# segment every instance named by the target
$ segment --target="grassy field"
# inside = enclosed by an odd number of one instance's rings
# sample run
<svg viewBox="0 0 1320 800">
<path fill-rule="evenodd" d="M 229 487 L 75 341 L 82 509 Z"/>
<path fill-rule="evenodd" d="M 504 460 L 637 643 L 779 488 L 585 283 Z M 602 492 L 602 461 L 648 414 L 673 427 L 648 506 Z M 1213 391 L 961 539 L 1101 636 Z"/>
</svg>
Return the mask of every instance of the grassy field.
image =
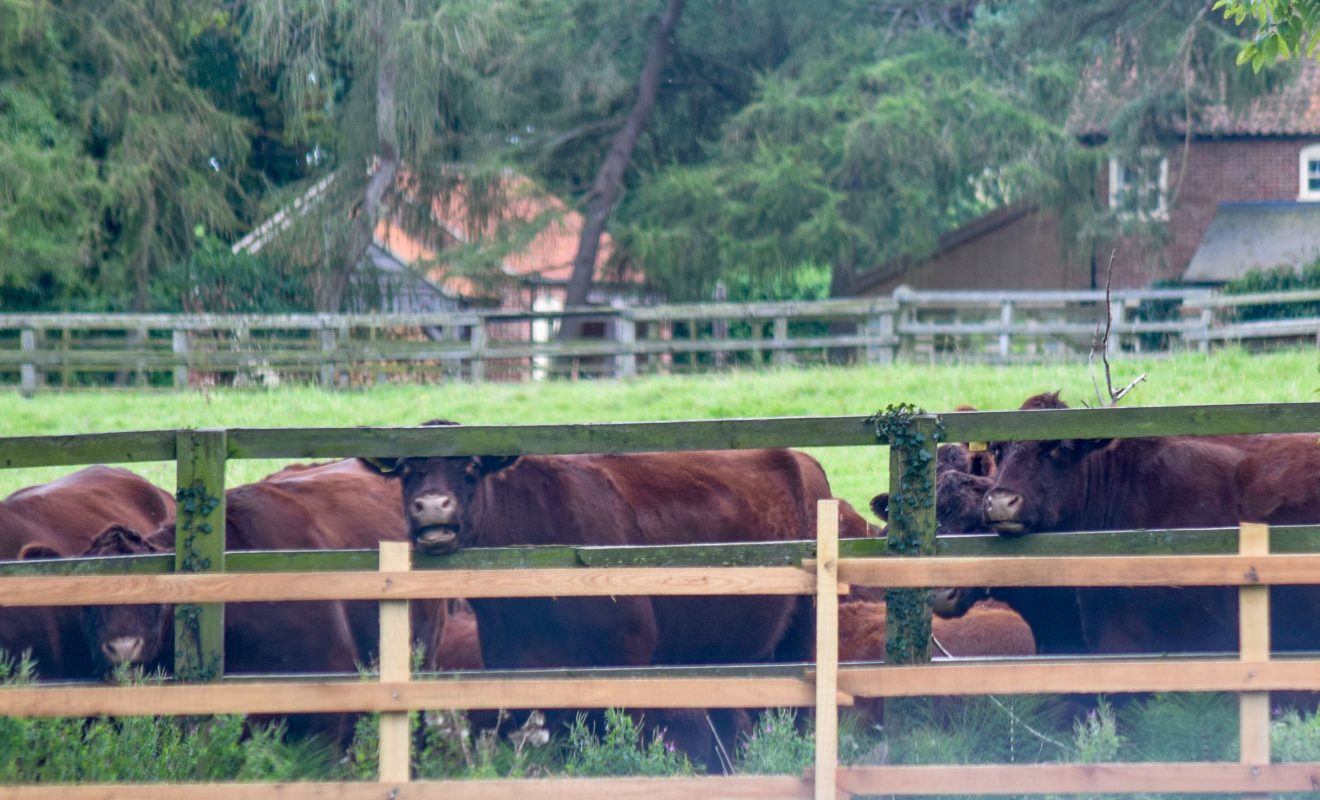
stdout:
<svg viewBox="0 0 1320 800">
<path fill-rule="evenodd" d="M 998 366 L 923 366 L 905 364 L 887 367 L 793 369 L 686 377 L 649 377 L 621 383 L 607 382 L 417 386 L 384 386 L 362 391 L 327 392 L 311 387 L 176 393 L 125 391 L 50 393 L 26 400 L 15 393 L 0 394 L 0 435 L 60 434 L 186 427 L 292 427 L 415 424 L 437 416 L 475 424 L 518 424 L 798 416 L 866 415 L 893 403 L 910 402 L 930 410 L 947 410 L 966 402 L 983 409 L 1010 409 L 1037 392 L 1060 390 L 1068 403 L 1095 402 L 1090 372 L 1080 365 Z M 1320 379 L 1314 350 L 1262 355 L 1227 350 L 1208 356 L 1189 354 L 1167 360 L 1118 362 L 1114 367 L 1114 382 L 1121 386 L 1143 371 L 1150 376 L 1123 405 L 1213 404 L 1315 400 Z M 870 497 L 887 486 L 887 449 L 824 448 L 811 451 L 824 465 L 837 494 L 864 510 Z M 69 467 L 0 471 L 0 495 L 68 473 Z M 255 480 L 277 469 L 280 462 L 231 462 L 227 478 L 232 486 Z M 173 464 L 138 464 L 135 469 L 166 488 L 173 489 Z"/>
</svg>

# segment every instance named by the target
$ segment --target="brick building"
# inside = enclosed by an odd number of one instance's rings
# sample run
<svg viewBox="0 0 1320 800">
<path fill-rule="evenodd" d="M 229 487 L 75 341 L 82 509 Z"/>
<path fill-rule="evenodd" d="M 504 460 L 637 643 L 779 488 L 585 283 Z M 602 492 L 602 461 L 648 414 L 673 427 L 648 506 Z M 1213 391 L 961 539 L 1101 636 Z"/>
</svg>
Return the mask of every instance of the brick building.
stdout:
<svg viewBox="0 0 1320 800">
<path fill-rule="evenodd" d="M 1096 197 L 1117 214 L 1143 215 L 1168 227 L 1160 245 L 1133 238 L 1098 243 L 1093 252 L 1068 254 L 1062 242 L 1058 216 L 1049 209 L 1028 205 L 998 209 L 941 237 L 935 252 L 923 260 L 891 262 L 861 276 L 853 283 L 857 295 L 887 294 L 903 283 L 917 289 L 1063 289 L 1103 287 L 1109 252 L 1114 251 L 1114 286 L 1134 289 L 1163 278 L 1210 284 L 1232 279 L 1249 269 L 1302 264 L 1320 255 L 1320 65 L 1306 60 L 1290 83 L 1235 110 L 1225 105 L 1211 106 L 1188 135 L 1184 121 L 1172 123 L 1167 146 L 1144 151 L 1136 164 L 1110 157 L 1097 176 Z M 1102 122 L 1075 118 L 1072 127 L 1083 140 L 1103 146 L 1106 138 Z M 1258 227 L 1271 233 L 1250 242 L 1249 231 Z"/>
</svg>

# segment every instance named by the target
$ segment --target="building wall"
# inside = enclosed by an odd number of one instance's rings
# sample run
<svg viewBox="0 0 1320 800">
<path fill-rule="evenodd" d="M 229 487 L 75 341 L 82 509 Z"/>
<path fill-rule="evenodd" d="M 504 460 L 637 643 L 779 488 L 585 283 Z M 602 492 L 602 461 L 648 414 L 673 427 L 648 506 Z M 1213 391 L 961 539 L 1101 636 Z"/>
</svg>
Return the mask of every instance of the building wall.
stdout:
<svg viewBox="0 0 1320 800">
<path fill-rule="evenodd" d="M 1182 144 L 1176 146 L 1168 152 L 1168 186 L 1170 195 L 1168 241 L 1162 246 L 1144 248 L 1130 240 L 1121 240 L 1112 247 L 1103 245 L 1097 249 L 1101 281 L 1110 250 L 1114 250 L 1114 286 L 1119 287 L 1142 287 L 1157 279 L 1181 278 L 1214 216 L 1218 203 L 1232 201 L 1277 200 L 1296 201 L 1299 189 L 1298 161 L 1301 150 L 1306 146 L 1320 142 L 1320 138 L 1289 138 L 1239 137 L 1193 141 L 1184 164 Z M 1101 169 L 1099 197 L 1108 198 L 1108 169 Z"/>
<path fill-rule="evenodd" d="M 1077 255 L 1066 261 L 1061 250 L 1057 216 L 1048 213 L 1030 211 L 984 234 L 943 250 L 928 261 L 865 290 L 865 295 L 889 295 L 900 285 L 905 284 L 915 289 L 984 289 L 1047 290 L 1090 288 L 1091 274 L 1089 259 Z"/>
</svg>

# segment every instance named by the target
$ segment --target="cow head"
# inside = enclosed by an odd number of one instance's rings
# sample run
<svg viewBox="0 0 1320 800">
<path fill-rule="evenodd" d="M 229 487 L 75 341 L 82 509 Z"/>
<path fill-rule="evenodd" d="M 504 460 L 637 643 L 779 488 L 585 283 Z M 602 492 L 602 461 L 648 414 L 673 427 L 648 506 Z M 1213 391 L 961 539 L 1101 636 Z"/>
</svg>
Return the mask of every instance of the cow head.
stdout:
<svg viewBox="0 0 1320 800">
<path fill-rule="evenodd" d="M 110 606 L 88 606 L 83 608 L 83 626 L 95 661 L 108 670 L 122 664 L 151 665 L 161 657 L 162 645 L 171 634 L 170 628 L 172 605 L 114 605 Z M 88 557 L 157 554 L 169 551 L 159 541 L 173 533 L 164 529 L 150 538 L 144 537 L 136 531 L 120 525 L 112 525 L 97 535 L 84 555 Z"/>
<path fill-rule="evenodd" d="M 952 587 L 938 589 L 934 591 L 932 610 L 937 616 L 944 618 L 957 618 L 965 615 L 974 604 L 990 596 L 988 589 L 980 587 Z"/>
<path fill-rule="evenodd" d="M 409 526 L 410 538 L 418 549 L 425 553 L 435 555 L 450 553 L 461 547 L 472 546 L 473 528 L 470 521 L 471 504 L 483 479 L 514 464 L 518 456 L 464 456 L 425 458 L 361 458 L 362 462 L 381 475 L 401 480 L 404 514 Z M 427 426 L 454 425 L 458 423 L 442 420 L 423 423 Z"/>
<path fill-rule="evenodd" d="M 1067 439 L 1059 440 L 1005 442 L 995 444 L 996 478 L 993 488 L 986 493 L 983 507 L 985 523 L 1003 535 L 1015 536 L 1031 531 L 1063 529 L 1072 510 L 1071 505 L 1083 497 L 1085 476 L 1083 463 L 1088 456 L 1112 443 L 1114 439 Z M 1035 396 L 1022 405 L 1023 410 L 1067 408 L 1056 393 Z"/>
</svg>

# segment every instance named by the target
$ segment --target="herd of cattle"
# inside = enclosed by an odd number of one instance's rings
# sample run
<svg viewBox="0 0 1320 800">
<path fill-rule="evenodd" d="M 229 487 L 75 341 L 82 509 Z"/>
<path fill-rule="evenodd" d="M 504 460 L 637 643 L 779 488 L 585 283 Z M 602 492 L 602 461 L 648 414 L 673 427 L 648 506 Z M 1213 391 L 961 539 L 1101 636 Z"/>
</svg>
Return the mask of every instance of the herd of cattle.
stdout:
<svg viewBox="0 0 1320 800">
<path fill-rule="evenodd" d="M 793 540 L 813 535 L 817 500 L 832 497 L 828 479 L 816 460 L 792 449 L 604 455 L 366 459 L 296 466 L 226 492 L 226 548 L 233 550 L 365 548 L 385 539 L 410 540 L 424 553 L 449 553 L 461 548 L 543 544 L 642 545 Z M 1247 520 L 1279 524 L 1320 522 L 1320 451 L 1315 434 L 992 443 L 988 453 L 971 453 L 960 445 L 941 446 L 936 463 L 939 535 L 995 531 L 1010 537 L 1036 531 L 1229 526 Z M 815 653 L 812 598 L 763 596 L 480 599 L 413 603 L 413 629 L 431 669 L 498 669 L 809 661 Z M 931 646 L 937 656 L 1227 651 L 1236 647 L 1236 592 L 1219 588 L 1124 589 L 992 588 L 940 590 Z M 127 469 L 93 466 L 47 484 L 20 490 L 0 503 L 0 560 L 174 552 L 174 500 Z M 44 679 L 88 679 L 122 663 L 169 670 L 173 661 L 172 610 L 166 606 L 0 609 L 0 650 L 31 653 Z M 366 602 L 231 603 L 224 624 L 227 673 L 350 672 L 373 659 L 379 634 L 376 606 Z M 646 711 L 694 758 L 713 764 L 712 750 L 746 723 L 743 712 Z M 840 606 L 840 658 L 872 661 L 883 657 L 885 606 L 874 593 L 863 593 Z M 1275 588 L 1275 649 L 1317 649 L 1315 588 Z M 345 738 L 352 720 L 342 717 L 290 718 L 290 728 Z M 844 502 L 840 529 L 844 537 L 874 536 L 878 531 Z M 1057 395 L 1039 395 L 1022 408 L 1064 408 Z M 888 496 L 878 495 L 871 508 L 884 518 Z"/>
</svg>

